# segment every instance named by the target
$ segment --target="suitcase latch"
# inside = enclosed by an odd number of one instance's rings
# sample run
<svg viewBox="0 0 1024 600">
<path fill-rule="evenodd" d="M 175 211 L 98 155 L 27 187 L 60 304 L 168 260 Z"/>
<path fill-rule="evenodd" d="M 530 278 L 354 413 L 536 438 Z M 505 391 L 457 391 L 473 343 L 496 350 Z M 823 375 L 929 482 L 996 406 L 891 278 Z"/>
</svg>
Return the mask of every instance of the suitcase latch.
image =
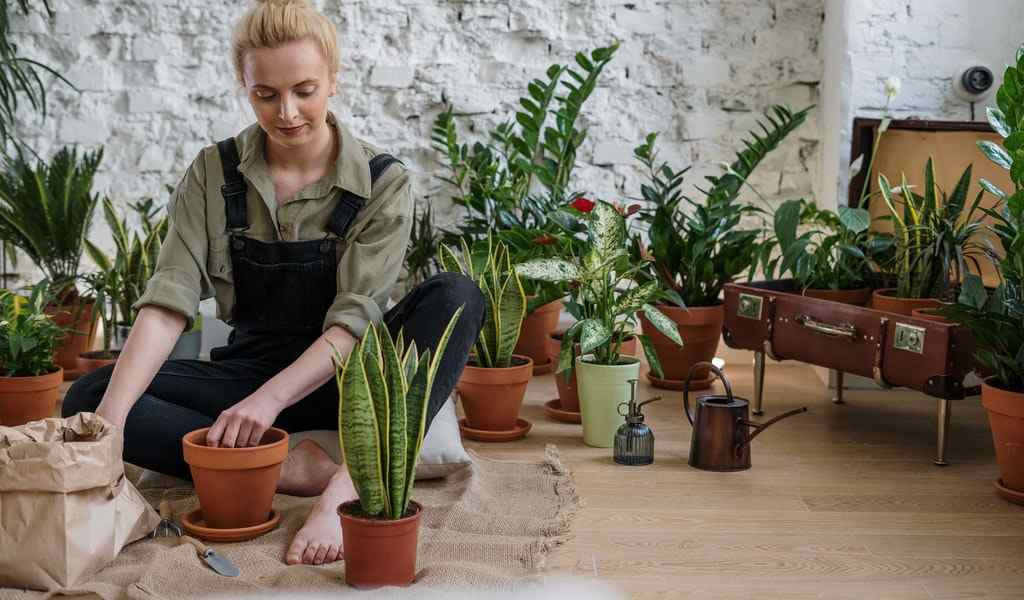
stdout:
<svg viewBox="0 0 1024 600">
<path fill-rule="evenodd" d="M 761 320 L 763 301 L 762 296 L 741 293 L 738 297 L 737 316 L 757 320 Z"/>
<path fill-rule="evenodd" d="M 903 350 L 923 355 L 926 330 L 924 328 L 903 323 L 896 323 L 895 327 L 894 348 L 899 350 Z"/>
</svg>

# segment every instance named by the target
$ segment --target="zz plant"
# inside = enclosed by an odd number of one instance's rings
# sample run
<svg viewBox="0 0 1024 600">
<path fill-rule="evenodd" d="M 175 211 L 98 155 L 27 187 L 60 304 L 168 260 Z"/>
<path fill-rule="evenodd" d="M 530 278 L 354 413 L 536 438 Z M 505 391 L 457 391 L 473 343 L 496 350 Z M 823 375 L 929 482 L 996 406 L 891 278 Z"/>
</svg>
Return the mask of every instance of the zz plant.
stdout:
<svg viewBox="0 0 1024 600">
<path fill-rule="evenodd" d="M 340 401 L 338 430 L 346 464 L 365 515 L 392 520 L 405 517 L 413 488 L 415 470 L 425 434 L 427 409 L 435 376 L 451 334 L 462 312 L 460 307 L 449 322 L 433 354 L 429 349 L 419 353 L 413 340 L 405 347 L 401 331 L 394 340 L 388 329 L 381 324 L 371 324 L 363 338 L 344 359 L 335 351 L 336 380 Z"/>
<path fill-rule="evenodd" d="M 439 257 L 444 270 L 462 274 L 474 281 L 483 293 L 487 304 L 485 319 L 475 346 L 476 362 L 481 368 L 506 368 L 512 366 L 513 351 L 519 339 L 522 322 L 526 313 L 526 297 L 519 275 L 513 267 L 510 254 L 505 244 L 488 238 L 483 242 L 476 243 L 472 248 L 462 239 L 462 261 L 447 245 L 442 245 Z"/>
<path fill-rule="evenodd" d="M 45 280 L 32 288 L 31 294 L 27 297 L 21 296 L 7 290 L 0 290 L 0 377 L 38 376 L 56 371 L 58 367 L 53 361 L 58 338 L 64 333 L 64 329 L 59 326 L 43 311 L 49 299 L 49 283 Z"/>
</svg>

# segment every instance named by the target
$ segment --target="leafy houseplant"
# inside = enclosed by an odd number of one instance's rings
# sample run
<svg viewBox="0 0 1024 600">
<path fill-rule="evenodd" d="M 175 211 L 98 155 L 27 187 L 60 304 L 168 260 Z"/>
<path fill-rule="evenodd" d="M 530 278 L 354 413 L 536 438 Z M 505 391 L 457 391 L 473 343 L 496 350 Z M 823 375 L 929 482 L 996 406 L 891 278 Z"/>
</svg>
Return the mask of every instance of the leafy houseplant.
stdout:
<svg viewBox="0 0 1024 600">
<path fill-rule="evenodd" d="M 372 324 L 361 341 L 344 360 L 335 352 L 336 378 L 340 400 L 339 433 L 347 468 L 360 500 L 340 505 L 346 563 L 345 576 L 348 584 L 359 587 L 374 587 L 386 585 L 409 585 L 415 576 L 417 534 L 422 508 L 411 500 L 415 469 L 426 431 L 426 417 L 434 378 L 450 336 L 462 312 L 461 307 L 450 320 L 432 356 L 429 349 L 419 353 L 413 340 L 406 347 L 400 332 L 394 340 L 385 326 Z M 391 535 L 381 535 L 386 529 Z"/>
<path fill-rule="evenodd" d="M 43 311 L 49 297 L 49 283 L 45 280 L 35 286 L 27 298 L 6 290 L 0 290 L 0 425 L 13 426 L 52 416 L 55 410 L 60 384 L 63 380 L 61 368 L 53 362 L 56 341 L 64 331 Z"/>
<path fill-rule="evenodd" d="M 440 256 L 442 267 L 449 272 L 461 273 L 475 282 L 483 293 L 487 308 L 483 326 L 474 347 L 475 358 L 465 367 L 458 383 L 458 388 L 465 412 L 469 435 L 473 435 L 472 430 L 511 432 L 522 427 L 518 420 L 518 413 L 532 372 L 533 364 L 531 358 L 514 354 L 526 308 L 526 299 L 521 281 L 512 264 L 509 251 L 503 243 L 489 238 L 470 247 L 463 239 L 461 259 L 447 246 L 442 246 Z"/>
<path fill-rule="evenodd" d="M 944 315 L 969 328 L 974 335 L 977 359 L 992 375 L 982 384 L 982 403 L 988 413 L 1000 474 L 995 484 L 1000 495 L 1015 503 L 1024 504 L 1024 458 L 1018 450 L 1024 446 L 1024 146 L 1020 143 L 1024 136 L 1024 46 L 1017 52 L 1016 63 L 1005 71 L 1003 83 L 996 96 L 998 108 L 988 108 L 988 119 L 993 128 L 1003 139 L 1002 145 L 981 141 L 979 145 L 993 162 L 1009 171 L 1014 190 L 1003 191 L 987 180 L 980 180 L 981 186 L 1000 199 L 1000 205 L 986 213 L 995 221 L 989 227 L 1002 246 L 988 248 L 989 255 L 998 261 L 1001 283 L 991 294 L 986 291 L 979 276 L 971 273 L 966 276 L 956 304 L 942 311 Z"/>
<path fill-rule="evenodd" d="M 880 309 L 909 315 L 912 310 L 938 306 L 941 300 L 955 300 L 962 278 L 972 270 L 980 272 L 980 259 L 985 258 L 985 248 L 976 236 L 981 232 L 983 211 L 979 207 L 984 192 L 980 191 L 972 203 L 967 203 L 968 190 L 971 180 L 971 166 L 965 169 L 953 191 L 948 195 L 935 184 L 934 163 L 930 158 L 925 166 L 923 194 L 917 194 L 904 178 L 899 188 L 893 188 L 884 175 L 879 175 L 880 192 L 890 213 L 885 218 L 893 222 L 895 258 L 887 268 L 897 276 L 896 290 L 875 290 L 872 305 Z"/>
<path fill-rule="evenodd" d="M 405 264 L 407 279 L 407 289 L 410 290 L 441 270 L 440 264 L 437 256 L 440 239 L 439 231 L 435 227 L 431 208 L 428 204 L 426 209 L 416 215 L 405 257 Z"/>
<path fill-rule="evenodd" d="M 628 381 L 639 376 L 639 360 L 622 355 L 622 342 L 634 331 L 636 314 L 641 311 L 665 335 L 681 346 L 683 341 L 673 323 L 651 304 L 664 296 L 677 297 L 671 292 L 664 292 L 656 280 L 638 284 L 635 280 L 642 267 L 630 258 L 625 215 L 610 203 L 598 201 L 586 204 L 576 202 L 577 209 L 585 207 L 588 235 L 583 256 L 570 260 L 563 258 L 536 259 L 516 266 L 520 275 L 532 279 L 569 284 L 572 299 L 566 306 L 578 321 L 564 333 L 557 371 L 561 372 L 573 366 L 576 341 L 580 344 L 581 357 L 576 358 L 585 444 L 609 448 L 621 418 L 617 413 L 618 403 L 629 399 Z M 639 335 L 652 370 L 661 374 L 661 365 L 647 335 Z"/>
<path fill-rule="evenodd" d="M 692 364 L 711 361 L 718 346 L 724 317 L 724 308 L 719 297 L 724 286 L 746 272 L 752 273 L 759 261 L 770 253 L 771 247 L 759 230 L 740 228 L 746 219 L 763 218 L 764 210 L 741 201 L 740 193 L 759 164 L 803 123 L 810 108 L 795 112 L 775 105 L 759 124 L 762 134 L 752 130 L 735 160 L 722 175 L 708 177 L 708 187 L 697 189 L 703 199 L 695 200 L 684 193 L 682 187 L 687 169 L 675 169 L 657 159 L 656 134 L 650 134 L 634 151 L 635 158 L 646 168 L 647 183 L 640 187 L 645 206 L 640 213 L 640 219 L 648 224 L 649 252 L 653 257 L 646 275 L 677 295 L 658 307 L 675 322 L 687 344 L 679 350 L 671 340 L 660 335 L 657 328 L 641 319 L 644 332 L 649 334 L 665 369 L 664 378 L 648 376 L 655 386 L 680 390 Z M 691 389 L 707 388 L 712 379 L 707 369 L 698 369 Z M 638 238 L 634 245 L 634 255 L 645 252 Z"/>
</svg>

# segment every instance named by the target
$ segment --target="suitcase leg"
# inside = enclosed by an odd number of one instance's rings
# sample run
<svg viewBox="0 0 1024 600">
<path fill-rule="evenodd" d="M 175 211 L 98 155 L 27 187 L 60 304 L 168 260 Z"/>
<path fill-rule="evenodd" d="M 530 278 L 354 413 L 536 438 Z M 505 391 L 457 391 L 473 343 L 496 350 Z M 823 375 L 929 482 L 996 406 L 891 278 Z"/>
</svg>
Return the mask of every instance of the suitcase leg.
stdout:
<svg viewBox="0 0 1024 600">
<path fill-rule="evenodd" d="M 937 453 L 936 457 L 933 461 L 935 465 L 942 466 L 948 465 L 946 458 L 946 453 L 948 434 L 950 422 L 950 416 L 951 400 L 947 399 L 937 399 L 938 413 L 937 444 Z"/>
<path fill-rule="evenodd" d="M 754 352 L 754 402 L 753 415 L 763 415 L 763 393 L 765 369 L 765 355 L 764 351 Z"/>
<path fill-rule="evenodd" d="M 844 391 L 844 371 L 833 370 L 835 377 L 834 379 L 835 383 L 835 393 L 832 400 L 833 404 L 846 404 L 843 397 Z"/>
</svg>

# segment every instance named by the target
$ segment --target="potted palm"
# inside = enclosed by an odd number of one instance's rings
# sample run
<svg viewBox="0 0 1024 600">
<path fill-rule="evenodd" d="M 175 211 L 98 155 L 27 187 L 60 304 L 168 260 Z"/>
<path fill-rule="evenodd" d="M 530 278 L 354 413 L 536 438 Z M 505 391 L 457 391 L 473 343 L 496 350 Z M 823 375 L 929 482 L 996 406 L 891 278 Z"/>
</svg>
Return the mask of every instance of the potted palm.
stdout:
<svg viewBox="0 0 1024 600">
<path fill-rule="evenodd" d="M 336 379 L 340 401 L 339 416 L 339 436 L 345 459 L 358 499 L 338 506 L 343 536 L 346 582 L 354 587 L 369 588 L 390 585 L 408 586 L 415 579 L 418 530 L 423 510 L 421 505 L 411 500 L 416 466 L 425 434 L 427 409 L 435 375 L 445 351 L 449 337 L 462 312 L 461 307 L 449 322 L 432 356 L 429 348 L 419 354 L 413 341 L 405 348 L 401 332 L 394 340 L 386 327 L 372 324 L 361 341 L 344 360 L 335 353 Z"/>
<path fill-rule="evenodd" d="M 564 333 L 557 371 L 561 372 L 572 366 L 577 342 L 581 356 L 575 357 L 584 442 L 594 447 L 611 447 L 617 427 L 623 422 L 617 406 L 630 398 L 629 380 L 639 377 L 639 359 L 622 353 L 622 342 L 634 331 L 636 314 L 640 311 L 664 335 L 682 347 L 683 342 L 674 324 L 651 303 L 665 296 L 657 281 L 638 284 L 635 279 L 643 266 L 630 259 L 625 212 L 608 202 L 577 201 L 574 208 L 584 211 L 588 233 L 583 255 L 570 260 L 563 258 L 538 259 L 518 265 L 516 269 L 523 277 L 569 285 L 572 300 L 567 304 L 579 319 Z M 652 370 L 660 376 L 662 367 L 647 335 L 638 335 Z"/>
<path fill-rule="evenodd" d="M 701 191 L 704 201 L 693 200 L 682 192 L 683 177 L 688 169 L 674 170 L 666 163 L 657 161 L 656 134 L 650 134 L 633 153 L 645 168 L 648 182 L 640 188 L 646 205 L 639 216 L 648 223 L 649 251 L 653 258 L 647 276 L 658 281 L 663 288 L 675 292 L 658 308 L 676 324 L 687 346 L 679 348 L 642 316 L 641 323 L 644 332 L 651 337 L 664 369 L 664 379 L 647 374 L 654 386 L 680 390 L 693 364 L 711 362 L 719 343 L 724 317 L 724 306 L 720 297 L 723 287 L 745 272 L 752 271 L 769 245 L 762 240 L 760 231 L 739 228 L 745 220 L 759 217 L 765 212 L 760 208 L 740 201 L 739 196 L 748 179 L 763 159 L 804 122 L 809 108 L 794 113 L 782 106 L 774 106 L 761 125 L 764 135 L 752 131 L 741 152 L 723 175 L 709 178 L 710 187 Z M 705 367 L 694 373 L 690 389 L 706 389 L 713 379 Z M 635 246 L 642 251 L 640 240 Z"/>
<path fill-rule="evenodd" d="M 35 286 L 27 298 L 6 290 L 0 290 L 0 425 L 17 426 L 32 421 L 54 416 L 60 385 L 63 380 L 62 368 L 53 361 L 55 345 L 63 331 L 44 310 L 49 297 L 49 283 L 44 281 Z"/>
<path fill-rule="evenodd" d="M 872 299 L 872 308 L 910 316 L 913 311 L 938 307 L 945 301 L 954 301 L 963 279 L 969 272 L 980 273 L 980 260 L 986 257 L 985 247 L 977 235 L 982 232 L 984 211 L 979 207 L 984 191 L 980 191 L 973 201 L 968 204 L 968 191 L 971 181 L 971 165 L 966 168 L 952 192 L 948 194 L 936 185 L 933 161 L 930 157 L 925 166 L 923 192 L 918 195 L 904 177 L 899 187 L 893 187 L 883 173 L 879 175 L 879 191 L 890 213 L 883 218 L 893 223 L 894 258 L 886 268 L 896 279 L 897 287 L 875 290 Z"/>
<path fill-rule="evenodd" d="M 48 163 L 40 160 L 35 167 L 20 153 L 7 159 L 6 167 L 0 174 L 0 237 L 11 242 L 39 267 L 52 283 L 55 301 L 46 309 L 67 332 L 58 343 L 55 360 L 63 368 L 66 380 L 78 377 L 77 363 L 78 355 L 92 347 L 96 324 L 93 299 L 81 297 L 75 285 L 85 241 L 100 196 L 91 192 L 94 176 L 104 155 L 102 149 L 80 155 L 76 149 L 66 147 L 59 150 Z"/>
<path fill-rule="evenodd" d="M 483 292 L 487 306 L 485 319 L 471 358 L 460 376 L 457 386 L 465 414 L 465 422 L 459 421 L 463 434 L 472 439 L 483 441 L 507 441 L 520 438 L 528 432 L 531 423 L 517 417 L 531 376 L 534 362 L 528 357 L 514 354 L 526 308 L 526 299 L 520 279 L 512 265 L 509 251 L 503 243 L 489 238 L 470 247 L 463 239 L 461 259 L 447 246 L 441 247 L 440 260 L 445 271 L 460 273 L 472 279 Z"/>
</svg>

